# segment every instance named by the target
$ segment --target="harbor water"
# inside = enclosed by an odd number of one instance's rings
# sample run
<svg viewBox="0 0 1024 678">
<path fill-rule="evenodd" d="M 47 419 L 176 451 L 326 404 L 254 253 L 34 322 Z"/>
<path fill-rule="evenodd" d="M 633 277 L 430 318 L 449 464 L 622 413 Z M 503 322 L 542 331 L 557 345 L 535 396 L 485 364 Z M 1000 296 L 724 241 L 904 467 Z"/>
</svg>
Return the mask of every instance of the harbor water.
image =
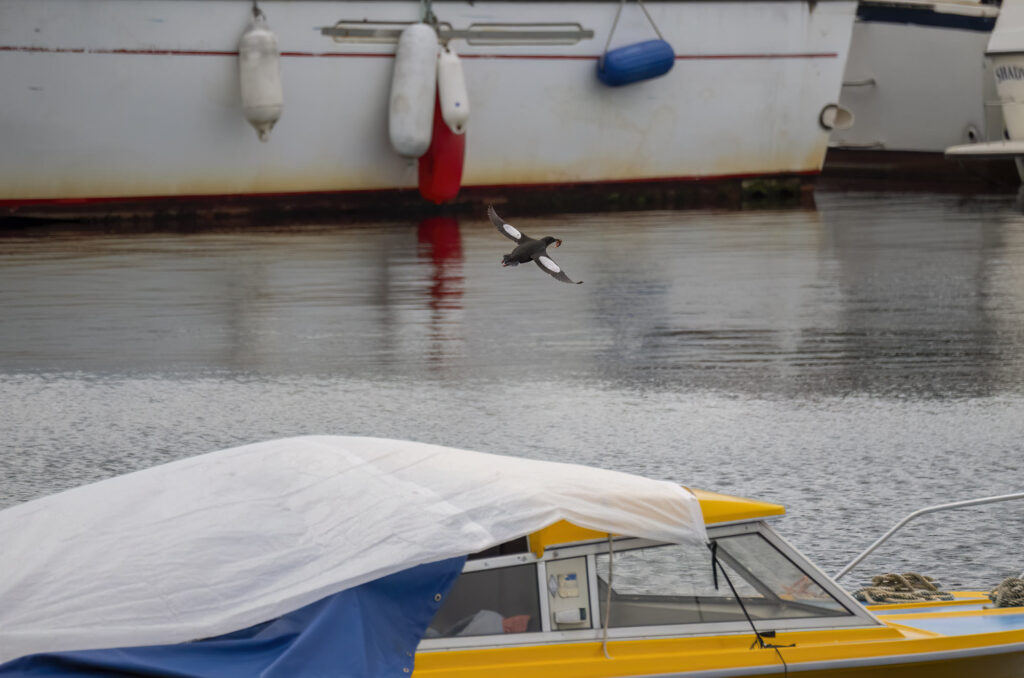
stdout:
<svg viewBox="0 0 1024 678">
<path fill-rule="evenodd" d="M 560 284 L 533 265 L 502 269 L 501 257 L 513 247 L 481 215 L 393 221 L 304 223 L 273 227 L 125 233 L 63 227 L 27 228 L 0 232 L 0 508 L 103 478 L 230 446 L 305 433 L 404 438 L 503 454 L 608 467 L 787 505 L 776 528 L 831 575 L 906 514 L 924 506 L 1024 490 L 1024 218 L 1010 197 L 817 192 L 815 209 L 672 211 L 518 216 L 515 204 L 496 205 L 500 214 L 526 234 L 564 239 L 550 254 L 579 285 Z M 1023 571 L 1024 501 L 930 515 L 913 522 L 841 582 L 850 589 L 881 572 L 922 571 L 948 587 L 987 589 Z"/>
</svg>

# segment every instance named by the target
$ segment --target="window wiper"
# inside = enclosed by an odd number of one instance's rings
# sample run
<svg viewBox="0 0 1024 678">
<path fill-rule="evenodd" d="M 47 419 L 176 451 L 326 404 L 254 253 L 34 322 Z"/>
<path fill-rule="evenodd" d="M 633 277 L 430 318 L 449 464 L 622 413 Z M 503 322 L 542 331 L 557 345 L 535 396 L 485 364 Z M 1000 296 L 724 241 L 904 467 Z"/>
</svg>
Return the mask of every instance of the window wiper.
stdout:
<svg viewBox="0 0 1024 678">
<path fill-rule="evenodd" d="M 776 634 L 774 630 L 759 632 L 736 589 L 719 559 L 717 553 L 718 545 L 717 541 L 711 541 L 708 545 L 711 552 L 711 559 L 713 582 L 716 590 L 718 590 L 718 571 L 720 570 L 741 609 L 755 636 L 755 640 L 751 646 L 751 650 L 756 646 L 762 649 L 774 649 L 782 662 L 788 674 L 788 667 L 778 648 L 792 647 L 796 644 L 780 645 L 765 642 L 764 638 L 774 638 Z"/>
</svg>

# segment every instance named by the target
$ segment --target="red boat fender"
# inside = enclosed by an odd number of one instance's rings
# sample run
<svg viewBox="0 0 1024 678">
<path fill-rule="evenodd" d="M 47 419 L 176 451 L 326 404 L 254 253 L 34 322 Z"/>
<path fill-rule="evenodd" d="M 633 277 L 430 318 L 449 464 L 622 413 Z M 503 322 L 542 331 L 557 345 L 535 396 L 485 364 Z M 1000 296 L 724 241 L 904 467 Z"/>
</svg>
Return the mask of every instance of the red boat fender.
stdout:
<svg viewBox="0 0 1024 678">
<path fill-rule="evenodd" d="M 453 200 L 460 190 L 465 154 L 466 132 L 457 135 L 445 123 L 441 113 L 439 97 L 435 96 L 435 106 L 432 137 L 428 150 L 418 161 L 419 190 L 423 198 L 437 204 Z"/>
</svg>

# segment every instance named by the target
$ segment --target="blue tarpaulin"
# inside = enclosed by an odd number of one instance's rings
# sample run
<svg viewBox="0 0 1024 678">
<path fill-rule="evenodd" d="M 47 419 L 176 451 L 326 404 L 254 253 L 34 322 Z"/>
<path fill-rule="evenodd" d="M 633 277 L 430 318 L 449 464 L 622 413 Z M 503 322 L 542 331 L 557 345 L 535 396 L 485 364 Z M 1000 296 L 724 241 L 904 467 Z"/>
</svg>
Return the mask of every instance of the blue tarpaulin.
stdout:
<svg viewBox="0 0 1024 678">
<path fill-rule="evenodd" d="M 44 653 L 22 657 L 0 665 L 0 677 L 27 676 L 110 676 L 123 675 L 168 678 L 288 678 L 311 677 L 372 678 L 410 675 L 416 647 L 444 597 L 460 573 L 465 559 L 460 557 L 414 567 L 337 593 L 276 619 L 230 634 L 183 644 Z"/>
</svg>

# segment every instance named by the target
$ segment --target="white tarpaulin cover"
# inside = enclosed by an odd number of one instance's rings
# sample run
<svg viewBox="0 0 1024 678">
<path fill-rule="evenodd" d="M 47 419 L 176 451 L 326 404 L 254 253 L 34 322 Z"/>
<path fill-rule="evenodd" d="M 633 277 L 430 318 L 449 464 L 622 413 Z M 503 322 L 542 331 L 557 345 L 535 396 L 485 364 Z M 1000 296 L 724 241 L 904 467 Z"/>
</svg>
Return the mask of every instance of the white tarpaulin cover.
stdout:
<svg viewBox="0 0 1024 678">
<path fill-rule="evenodd" d="M 173 643 L 224 634 L 274 618 L 339 591 L 418 565 L 473 552 L 534 532 L 563 518 L 590 529 L 680 543 L 703 543 L 707 538 L 697 497 L 677 484 L 594 468 L 500 456 L 419 443 L 374 438 L 311 436 L 265 442 L 214 452 L 84 486 L 0 511 L 0 663 L 29 653 Z"/>
</svg>

